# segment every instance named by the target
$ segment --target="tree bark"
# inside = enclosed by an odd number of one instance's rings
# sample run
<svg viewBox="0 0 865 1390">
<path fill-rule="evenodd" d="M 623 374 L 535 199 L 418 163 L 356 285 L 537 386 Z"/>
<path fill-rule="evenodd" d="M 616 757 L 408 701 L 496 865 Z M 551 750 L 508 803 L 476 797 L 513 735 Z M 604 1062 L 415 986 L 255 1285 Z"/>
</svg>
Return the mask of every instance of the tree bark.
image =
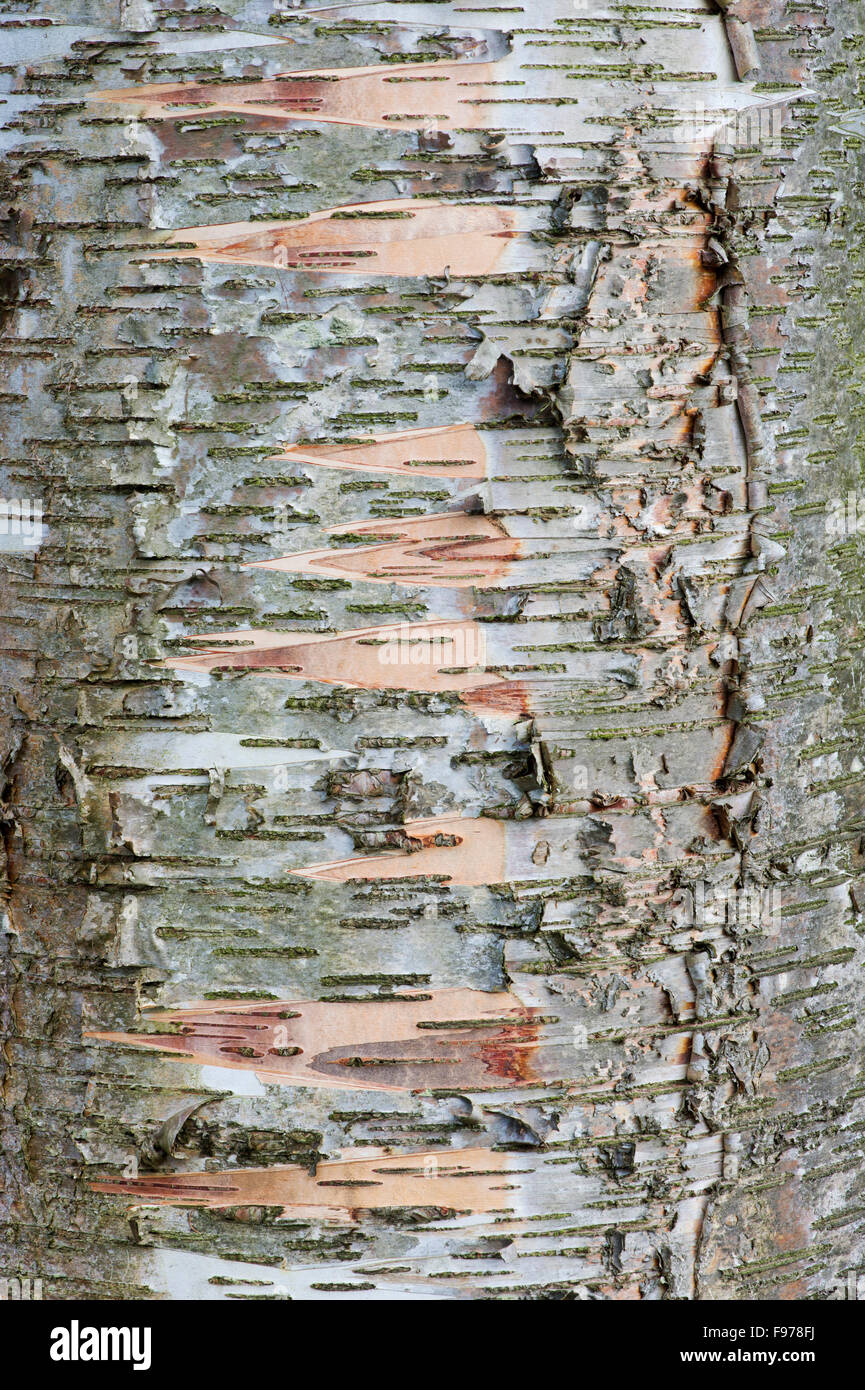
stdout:
<svg viewBox="0 0 865 1390">
<path fill-rule="evenodd" d="M 851 4 L 791 12 L 778 0 L 674 9 L 569 4 L 463 10 L 438 3 L 190 7 L 94 1 L 0 21 L 12 55 L 4 70 L 2 582 L 4 915 L 2 1275 L 41 1278 L 46 1298 L 797 1299 L 846 1297 L 863 1264 L 861 1179 L 863 907 L 861 362 L 863 164 L 856 119 L 863 25 Z"/>
</svg>

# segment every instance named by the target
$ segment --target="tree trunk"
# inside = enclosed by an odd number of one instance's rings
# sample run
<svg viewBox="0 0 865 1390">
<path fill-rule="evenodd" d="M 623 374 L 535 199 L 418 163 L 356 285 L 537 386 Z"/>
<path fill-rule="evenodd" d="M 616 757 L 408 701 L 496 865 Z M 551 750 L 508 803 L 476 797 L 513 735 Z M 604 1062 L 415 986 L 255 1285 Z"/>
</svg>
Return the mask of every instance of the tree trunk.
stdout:
<svg viewBox="0 0 865 1390">
<path fill-rule="evenodd" d="M 191 7 L 92 1 L 0 23 L 13 55 L 4 68 L 3 466 L 4 1211 L 2 1275 L 42 1279 L 45 1298 L 794 1299 L 847 1297 L 862 1265 L 863 998 L 862 535 L 860 359 L 862 151 L 856 124 L 862 21 L 849 3 L 790 12 L 781 0 L 736 0 L 727 8 L 600 7 L 564 0 L 485 10 L 430 3 Z"/>
</svg>

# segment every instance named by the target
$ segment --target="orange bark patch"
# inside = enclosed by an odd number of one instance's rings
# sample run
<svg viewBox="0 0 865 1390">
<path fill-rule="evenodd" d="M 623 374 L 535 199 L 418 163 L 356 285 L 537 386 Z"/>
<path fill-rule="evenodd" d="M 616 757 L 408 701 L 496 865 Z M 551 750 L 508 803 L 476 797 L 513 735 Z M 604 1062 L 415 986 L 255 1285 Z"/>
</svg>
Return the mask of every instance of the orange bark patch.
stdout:
<svg viewBox="0 0 865 1390">
<path fill-rule="evenodd" d="M 222 1173 L 197 1172 L 151 1175 L 135 1178 L 110 1178 L 91 1183 L 92 1190 L 130 1197 L 139 1202 L 214 1208 L 229 1208 L 249 1205 L 282 1207 L 285 1215 L 305 1214 L 350 1220 L 356 1212 L 387 1208 L 423 1207 L 479 1213 L 495 1211 L 511 1206 L 514 1198 L 507 1177 L 516 1167 L 515 1156 L 480 1148 L 446 1152 L 374 1155 L 320 1163 L 315 1174 L 295 1165 L 243 1169 Z"/>
<path fill-rule="evenodd" d="M 409 476 L 424 476 L 477 479 L 485 477 L 487 470 L 486 450 L 481 434 L 471 425 L 462 425 L 428 428 L 375 436 L 363 443 L 304 445 L 291 446 L 277 459 L 315 464 L 319 466 L 339 469 L 398 473 Z"/>
<path fill-rule="evenodd" d="M 148 252 L 147 259 L 197 259 L 220 263 L 262 265 L 314 273 L 336 272 L 406 276 L 443 275 L 446 271 L 456 276 L 484 276 L 493 272 L 509 240 L 517 235 L 514 210 L 500 206 L 447 204 L 423 200 L 401 199 L 326 209 L 296 221 L 264 223 L 251 222 L 181 228 L 160 236 L 164 240 L 195 243 L 191 248 Z"/>
<path fill-rule="evenodd" d="M 276 632 L 253 629 L 188 638 L 189 643 L 208 643 L 193 655 L 167 658 L 161 665 L 174 669 L 206 672 L 223 668 L 259 670 L 266 674 L 364 689 L 403 689 L 430 692 L 463 692 L 501 683 L 499 675 L 485 669 L 486 635 L 483 626 L 470 619 L 459 621 L 434 621 L 383 626 L 333 634 Z M 212 645 L 227 641 L 231 646 Z"/>
<path fill-rule="evenodd" d="M 441 128 L 482 129 L 487 123 L 488 101 L 494 89 L 486 85 L 495 79 L 495 66 L 487 63 L 422 63 L 398 74 L 389 66 L 310 70 L 282 74 L 262 82 L 164 83 L 101 91 L 88 99 L 136 105 L 149 117 L 182 118 L 216 111 L 303 121 L 332 122 L 363 127 L 420 129 L 433 124 Z"/>
<path fill-rule="evenodd" d="M 316 864 L 290 871 L 302 877 L 341 881 L 356 879 L 388 879 L 430 875 L 447 877 L 454 884 L 474 886 L 503 881 L 506 876 L 505 855 L 505 823 L 486 817 L 441 817 L 406 822 L 399 831 L 403 846 L 384 853 Z"/>
<path fill-rule="evenodd" d="M 373 582 L 462 588 L 490 583 L 506 574 L 511 564 L 521 557 L 521 543 L 508 537 L 498 523 L 486 516 L 458 512 L 409 521 L 349 523 L 329 529 L 331 534 L 376 535 L 381 543 L 350 549 L 309 551 L 252 564 L 248 567 L 302 573 L 336 575 L 350 579 L 359 577 Z"/>
<path fill-rule="evenodd" d="M 195 1063 L 253 1072 L 265 1081 L 294 1085 L 328 1086 L 340 1089 L 396 1091 L 438 1089 L 504 1088 L 542 1083 L 539 1010 L 525 1006 L 511 993 L 456 989 L 395 996 L 386 999 L 346 1001 L 279 1001 L 272 1003 L 194 1003 L 175 1010 L 148 1012 L 147 1022 L 179 1028 L 180 1032 L 136 1034 L 93 1032 L 88 1037 L 177 1055 Z"/>
</svg>

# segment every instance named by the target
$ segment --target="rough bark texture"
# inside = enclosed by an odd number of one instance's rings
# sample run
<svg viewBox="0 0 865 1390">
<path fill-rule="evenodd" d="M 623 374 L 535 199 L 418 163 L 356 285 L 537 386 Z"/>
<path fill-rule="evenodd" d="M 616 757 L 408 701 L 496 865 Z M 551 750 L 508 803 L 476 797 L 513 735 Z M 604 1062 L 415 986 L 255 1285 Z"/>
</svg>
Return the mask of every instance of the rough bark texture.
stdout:
<svg viewBox="0 0 865 1390">
<path fill-rule="evenodd" d="M 73 0 L 3 14 L 3 497 L 42 500 L 46 533 L 35 547 L 8 523 L 3 541 L 4 1124 L 3 1269 L 42 1277 L 46 1297 L 792 1299 L 842 1297 L 863 1264 L 863 1033 L 862 498 L 863 151 L 856 125 L 865 38 L 858 5 L 752 0 L 635 5 L 388 3 L 332 8 Z"/>
</svg>

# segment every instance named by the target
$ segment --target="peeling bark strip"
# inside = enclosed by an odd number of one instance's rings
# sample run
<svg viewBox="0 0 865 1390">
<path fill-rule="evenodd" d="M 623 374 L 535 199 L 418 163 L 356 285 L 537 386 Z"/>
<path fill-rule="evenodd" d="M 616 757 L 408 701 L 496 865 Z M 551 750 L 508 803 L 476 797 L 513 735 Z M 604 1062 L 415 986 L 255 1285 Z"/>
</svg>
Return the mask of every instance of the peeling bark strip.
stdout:
<svg viewBox="0 0 865 1390">
<path fill-rule="evenodd" d="M 283 1217 L 318 1215 L 330 1220 L 357 1220 L 359 1213 L 378 1209 L 433 1208 L 432 1217 L 449 1212 L 482 1213 L 511 1211 L 519 1195 L 519 1158 L 513 1155 L 477 1148 L 450 1155 L 437 1152 L 408 1152 L 404 1154 L 367 1156 L 321 1164 L 314 1176 L 300 1168 L 239 1169 L 226 1174 L 206 1173 L 161 1174 L 143 1178 L 107 1180 L 92 1184 L 95 1191 L 129 1196 L 138 1202 L 153 1202 L 211 1208 L 249 1206 L 281 1207 Z"/>
<path fill-rule="evenodd" d="M 630 823 L 636 818 L 597 813 L 596 819 L 560 816 L 516 822 L 456 817 L 404 822 L 398 831 L 386 831 L 373 838 L 395 846 L 385 854 L 312 865 L 290 872 L 308 877 L 337 880 L 403 878 L 429 874 L 440 875 L 457 885 L 476 886 L 495 883 L 520 883 L 532 880 L 590 878 L 600 843 L 604 844 L 610 869 L 632 868 L 643 859 L 648 867 L 657 860 L 658 834 L 654 833 L 642 844 L 639 830 Z M 675 791 L 653 804 L 668 806 L 670 814 L 677 797 Z M 614 809 L 635 810 L 620 803 Z M 699 810 L 693 824 L 699 824 Z"/>
<path fill-rule="evenodd" d="M 464 62 L 418 64 L 399 74 L 378 68 L 336 69 L 286 74 L 266 82 L 231 85 L 215 83 L 155 84 L 95 93 L 90 99 L 134 104 L 150 117 L 187 117 L 215 111 L 319 121 L 386 129 L 395 122 L 413 130 L 435 125 L 449 130 L 460 127 L 479 130 L 495 125 L 495 83 L 506 79 L 506 65 Z"/>
<path fill-rule="evenodd" d="M 332 635 L 258 631 L 208 634 L 208 644 L 193 655 L 170 658 L 164 664 L 175 669 L 206 672 L 218 668 L 247 668 L 300 680 L 314 680 L 356 688 L 435 689 L 470 691 L 481 685 L 498 683 L 500 676 L 484 670 L 487 642 L 483 629 L 471 620 L 454 623 L 401 624 L 394 627 L 365 628 Z M 211 646 L 221 641 L 231 645 Z"/>
<path fill-rule="evenodd" d="M 782 0 L 581 10 L 566 0 L 463 10 L 438 3 L 247 5 L 172 8 L 89 0 L 86 21 L 67 23 L 37 0 L 34 15 L 3 20 L 2 397 L 0 788 L 3 827 L 3 1266 L 42 1280 L 47 1296 L 217 1298 L 238 1287 L 267 1296 L 349 1297 L 832 1298 L 865 1259 L 861 1228 L 863 843 L 859 354 L 862 280 L 859 20 L 846 0 L 791 13 Z M 442 1211 L 471 1213 L 451 1240 L 436 1222 Z"/>
<path fill-rule="evenodd" d="M 369 443 L 292 446 L 276 459 L 349 470 L 395 472 L 412 477 L 429 476 L 460 480 L 484 478 L 487 472 L 488 447 L 484 436 L 469 424 L 397 432 L 386 435 L 373 436 Z"/>
<path fill-rule="evenodd" d="M 488 585 L 504 578 L 524 556 L 519 539 L 511 539 L 495 519 L 461 513 L 453 513 L 414 521 L 386 522 L 354 522 L 327 529 L 332 536 L 362 537 L 368 534 L 383 542 L 353 550 L 327 550 L 304 552 L 271 560 L 254 562 L 250 567 L 342 577 L 350 580 L 360 576 L 372 582 L 457 587 Z"/>
<path fill-rule="evenodd" d="M 334 1002 L 291 1000 L 276 1004 L 194 1003 L 181 1009 L 150 1013 L 148 1022 L 179 1027 L 180 1033 L 133 1034 L 93 1033 L 88 1036 L 190 1057 L 195 1062 L 254 1072 L 262 1081 L 369 1091 L 442 1089 L 495 1090 L 542 1084 L 557 1077 L 552 1069 L 544 1070 L 540 1010 L 522 1005 L 514 995 L 455 989 L 420 995 L 395 995 L 386 1002 L 353 1000 Z"/>
<path fill-rule="evenodd" d="M 271 266 L 310 273 L 348 273 L 364 275 L 439 276 L 448 273 L 466 278 L 538 268 L 542 258 L 529 247 L 508 244 L 521 234 L 516 227 L 517 211 L 500 206 L 455 205 L 399 199 L 327 209 L 297 222 L 266 224 L 236 224 L 181 228 L 167 237 L 187 246 L 148 254 L 147 260 L 195 258 L 207 262 Z"/>
</svg>

